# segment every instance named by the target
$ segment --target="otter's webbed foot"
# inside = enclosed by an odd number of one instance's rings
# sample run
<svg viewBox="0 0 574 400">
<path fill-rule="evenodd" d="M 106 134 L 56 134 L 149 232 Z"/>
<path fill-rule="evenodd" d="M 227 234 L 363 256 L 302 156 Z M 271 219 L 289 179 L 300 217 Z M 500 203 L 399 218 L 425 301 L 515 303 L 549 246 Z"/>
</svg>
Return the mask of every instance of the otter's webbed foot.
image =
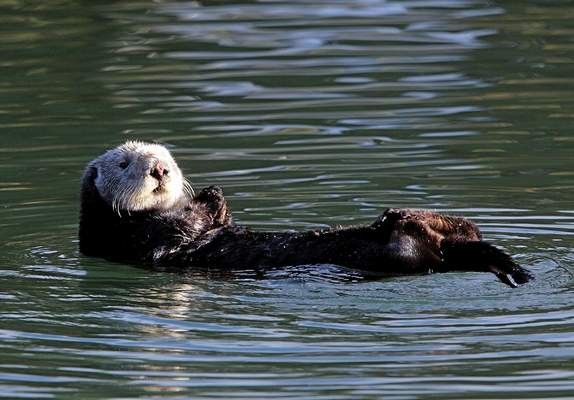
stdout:
<svg viewBox="0 0 574 400">
<path fill-rule="evenodd" d="M 193 201 L 202 205 L 207 209 L 209 215 L 212 219 L 213 223 L 213 228 L 224 226 L 229 226 L 233 225 L 231 213 L 224 197 L 222 188 L 218 186 L 210 186 L 203 189 L 194 197 Z"/>
<path fill-rule="evenodd" d="M 432 248 L 432 251 L 438 253 L 438 249 L 444 237 L 440 232 L 435 230 L 432 224 L 432 217 L 436 214 L 418 210 L 389 208 L 372 224 L 372 227 L 386 234 L 389 238 L 394 237 L 404 237 L 409 236 L 416 243 L 421 253 L 426 253 L 426 248 Z"/>
<path fill-rule="evenodd" d="M 412 221 L 416 221 L 419 226 L 424 227 L 428 231 L 445 238 L 472 241 L 481 240 L 482 236 L 478 227 L 471 221 L 464 218 L 446 215 L 426 210 L 412 209 L 387 209 L 381 218 L 385 218 L 390 221 L 394 222 L 407 220 Z"/>
<path fill-rule="evenodd" d="M 497 276 L 499 280 L 511 287 L 516 287 L 534 279 L 533 274 L 513 261 L 511 257 L 496 247 L 484 241 L 458 241 L 445 240 L 441 247 L 444 259 L 445 270 L 440 272 L 452 271 L 456 270 L 460 271 L 464 270 L 484 272 L 492 272 Z"/>
<path fill-rule="evenodd" d="M 397 222 L 403 220 L 410 218 L 410 214 L 408 209 L 389 208 L 384 211 L 372 224 L 371 226 L 376 229 L 381 231 L 385 231 L 389 232 L 395 228 Z"/>
<path fill-rule="evenodd" d="M 405 270 L 421 270 L 425 268 L 437 272 L 464 271 L 490 272 L 495 274 L 500 281 L 512 287 L 516 287 L 535 278 L 530 272 L 513 261 L 511 257 L 501 250 L 490 244 L 481 240 L 481 235 L 477 226 L 470 221 L 463 218 L 447 216 L 424 210 L 402 209 L 388 209 L 371 225 L 380 235 L 380 239 L 385 245 L 394 262 L 402 264 Z"/>
<path fill-rule="evenodd" d="M 388 208 L 383 214 L 383 218 L 385 218 L 390 219 L 395 221 L 398 220 L 407 219 L 411 217 L 411 211 L 410 209 Z"/>
</svg>

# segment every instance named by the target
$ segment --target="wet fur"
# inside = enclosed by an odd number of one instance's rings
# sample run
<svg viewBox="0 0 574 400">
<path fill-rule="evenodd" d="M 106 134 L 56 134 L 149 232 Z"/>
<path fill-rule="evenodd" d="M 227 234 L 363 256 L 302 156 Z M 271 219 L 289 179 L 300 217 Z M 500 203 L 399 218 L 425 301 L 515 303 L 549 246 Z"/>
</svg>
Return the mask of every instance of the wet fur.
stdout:
<svg viewBox="0 0 574 400">
<path fill-rule="evenodd" d="M 299 233 L 285 232 L 256 232 L 240 227 L 230 227 L 223 229 L 206 244 L 194 252 L 193 257 L 186 256 L 182 261 L 180 254 L 174 253 L 168 261 L 170 265 L 184 267 L 190 265 L 209 266 L 213 269 L 261 266 L 274 267 L 308 264 L 333 264 L 365 271 L 372 275 L 419 274 L 438 272 L 461 271 L 493 272 L 503 283 L 514 287 L 534 278 L 529 272 L 512 261 L 510 257 L 489 243 L 482 241 L 478 227 L 468 220 L 425 211 L 392 209 L 387 211 L 371 225 Z"/>
<path fill-rule="evenodd" d="M 512 286 L 524 283 L 533 278 L 529 272 L 517 264 L 506 254 L 492 245 L 483 241 L 478 227 L 466 219 L 448 216 L 422 210 L 389 209 L 371 224 L 344 228 L 303 232 L 260 232 L 235 226 L 221 189 L 217 187 L 206 188 L 193 197 L 184 192 L 170 207 L 119 213 L 101 196 L 95 183 L 98 178 L 98 168 L 90 163 L 84 175 L 81 194 L 80 237 L 80 251 L 86 255 L 102 257 L 110 260 L 151 266 L 164 269 L 186 270 L 192 268 L 228 269 L 277 267 L 308 264 L 332 264 L 365 271 L 373 275 L 406 274 L 420 274 L 436 272 L 461 271 L 493 272 L 504 284 Z"/>
</svg>

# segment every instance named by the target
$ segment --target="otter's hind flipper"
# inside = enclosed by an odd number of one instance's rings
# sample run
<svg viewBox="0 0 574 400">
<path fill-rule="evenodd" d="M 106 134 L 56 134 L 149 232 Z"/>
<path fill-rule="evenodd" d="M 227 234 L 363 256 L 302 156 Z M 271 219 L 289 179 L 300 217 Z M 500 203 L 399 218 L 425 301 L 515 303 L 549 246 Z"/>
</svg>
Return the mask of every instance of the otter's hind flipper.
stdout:
<svg viewBox="0 0 574 400">
<path fill-rule="evenodd" d="M 484 272 L 492 272 L 497 276 L 499 280 L 511 287 L 516 287 L 529 281 L 535 278 L 530 272 L 513 261 L 511 257 L 496 247 L 486 242 L 482 241 L 446 240 L 442 244 L 441 249 L 444 259 L 444 272 L 457 270 L 459 271 L 464 270 Z"/>
</svg>

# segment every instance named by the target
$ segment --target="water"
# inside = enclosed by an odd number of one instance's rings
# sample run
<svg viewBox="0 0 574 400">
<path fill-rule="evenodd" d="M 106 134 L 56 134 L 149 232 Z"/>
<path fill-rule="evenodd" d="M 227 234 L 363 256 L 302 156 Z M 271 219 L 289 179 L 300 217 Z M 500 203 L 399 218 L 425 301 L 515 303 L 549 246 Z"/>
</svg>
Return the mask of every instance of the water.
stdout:
<svg viewBox="0 0 574 400">
<path fill-rule="evenodd" d="M 574 228 L 573 115 L 574 4 L 564 1 L 497 2 L 487 1 L 253 1 L 247 2 L 131 1 L 127 2 L 51 0 L 36 4 L 14 0 L 0 2 L 0 313 L 0 396 L 10 398 L 135 398 L 432 399 L 571 398 L 574 388 L 573 234 Z M 258 279 L 250 275 L 230 276 L 154 273 L 77 254 L 78 181 L 86 161 L 130 137 L 168 144 L 196 189 L 211 184 L 223 185 L 237 221 L 261 229 L 301 229 L 371 221 L 386 207 L 424 207 L 467 216 L 478 222 L 489 240 L 506 249 L 536 274 L 537 281 L 512 291 L 488 274 L 446 274 L 366 281 L 356 274 L 328 266 L 318 269 L 293 268 Z"/>
</svg>

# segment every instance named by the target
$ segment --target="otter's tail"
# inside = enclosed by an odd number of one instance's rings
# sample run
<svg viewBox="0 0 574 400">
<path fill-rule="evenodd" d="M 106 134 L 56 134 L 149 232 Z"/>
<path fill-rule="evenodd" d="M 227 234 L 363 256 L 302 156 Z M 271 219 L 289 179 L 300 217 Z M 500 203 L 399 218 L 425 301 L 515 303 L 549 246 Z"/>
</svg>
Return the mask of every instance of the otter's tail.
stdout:
<svg viewBox="0 0 574 400">
<path fill-rule="evenodd" d="M 530 272 L 513 261 L 512 258 L 501 250 L 486 242 L 480 241 L 445 240 L 441 247 L 444 259 L 445 272 L 459 270 L 486 272 L 491 272 L 495 274 L 500 281 L 512 287 L 516 287 L 529 281 L 535 278 Z"/>
</svg>

